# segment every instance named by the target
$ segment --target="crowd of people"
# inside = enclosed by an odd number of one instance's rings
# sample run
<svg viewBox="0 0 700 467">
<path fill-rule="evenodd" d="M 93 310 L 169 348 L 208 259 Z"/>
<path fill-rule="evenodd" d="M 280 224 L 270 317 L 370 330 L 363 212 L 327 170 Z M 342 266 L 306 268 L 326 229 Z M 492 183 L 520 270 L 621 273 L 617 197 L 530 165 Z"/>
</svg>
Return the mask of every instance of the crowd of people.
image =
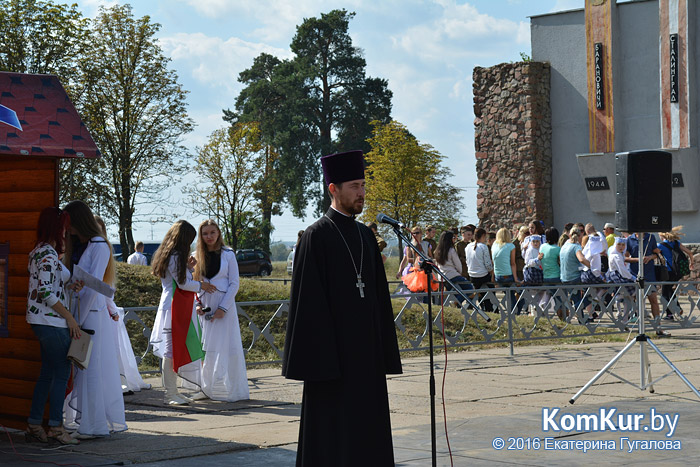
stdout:
<svg viewBox="0 0 700 467">
<path fill-rule="evenodd" d="M 606 223 L 602 232 L 598 231 L 593 224 L 571 223 L 565 226 L 562 234 L 553 226 L 545 229 L 543 222 L 534 220 L 528 224 L 518 226 L 512 231 L 504 227 L 495 232 L 488 232 L 471 224 L 443 232 L 436 244 L 423 238 L 423 230 L 419 225 L 411 229 L 412 243 L 420 251 L 432 258 L 444 275 L 463 290 L 481 289 L 495 287 L 565 285 L 586 285 L 590 287 L 589 292 L 584 298 L 580 292 L 573 292 L 572 297 L 577 307 L 582 302 L 587 315 L 584 322 L 597 319 L 602 304 L 611 300 L 607 288 L 594 286 L 608 283 L 621 284 L 634 282 L 639 274 L 639 249 L 643 250 L 643 273 L 645 281 L 679 281 L 686 273 L 673 262 L 687 263 L 687 270 L 694 269 L 693 253 L 679 241 L 683 235 L 681 226 L 674 227 L 672 231 L 659 233 L 662 241 L 658 243 L 655 234 L 645 233 L 641 245 L 636 233 L 617 232 L 613 223 Z M 546 289 L 538 289 L 532 296 L 532 302 L 551 308 L 563 319 L 568 315 L 552 298 L 552 293 Z M 396 275 L 397 279 L 409 273 L 417 260 L 412 248 L 406 246 Z M 619 293 L 616 299 L 620 318 L 625 324 L 633 317 L 630 294 L 625 297 Z M 682 313 L 677 301 L 673 299 L 674 283 L 662 286 L 662 295 L 668 304 L 664 319 L 675 320 L 671 303 Z M 652 291 L 647 295 L 653 317 L 661 315 L 657 291 Z M 527 306 L 514 291 L 510 293 L 518 315 Z M 493 311 L 491 300 L 480 300 L 483 311 Z M 435 229 L 429 225 L 425 230 L 434 234 Z M 667 332 L 659 330 L 656 335 L 667 336 Z"/>
<path fill-rule="evenodd" d="M 34 390 L 28 421 L 27 438 L 44 443 L 52 439 L 62 444 L 79 444 L 79 440 L 106 436 L 126 429 L 123 395 L 151 387 L 141 379 L 124 323 L 124 310 L 114 304 L 113 298 L 73 277 L 78 271 L 102 282 L 113 290 L 116 284 L 116 264 L 103 220 L 82 201 L 72 201 L 62 209 L 52 207 L 42 210 L 38 221 L 36 245 L 29 255 L 29 283 L 26 319 L 40 342 L 41 370 Z M 197 236 L 197 229 L 182 219 L 172 226 L 153 258 L 152 273 L 160 278 L 163 290 L 151 338 L 155 354 L 162 359 L 162 374 L 166 405 L 181 405 L 204 399 L 235 401 L 249 398 L 247 376 L 235 302 L 240 279 L 234 252 L 223 244 L 219 227 L 209 219 L 200 225 L 195 255 L 190 254 L 191 245 Z M 86 368 L 72 365 L 68 357 L 72 340 L 80 338 L 84 333 L 91 334 L 92 348 Z M 179 393 L 177 381 L 178 374 L 186 380 L 183 386 L 196 391 L 192 396 Z M 43 427 L 45 404 L 49 402 L 48 433 Z M 185 333 L 178 332 L 184 322 Z"/>
</svg>

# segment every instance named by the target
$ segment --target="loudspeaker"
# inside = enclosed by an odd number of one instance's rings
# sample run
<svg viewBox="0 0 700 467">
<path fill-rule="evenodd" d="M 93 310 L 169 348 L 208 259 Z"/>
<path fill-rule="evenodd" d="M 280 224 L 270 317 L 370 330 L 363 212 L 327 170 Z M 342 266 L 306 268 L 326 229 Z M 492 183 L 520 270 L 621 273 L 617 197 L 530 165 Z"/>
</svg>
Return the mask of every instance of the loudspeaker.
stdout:
<svg viewBox="0 0 700 467">
<path fill-rule="evenodd" d="M 618 230 L 630 232 L 663 232 L 670 231 L 672 227 L 672 156 L 669 152 L 656 150 L 640 150 L 620 153 L 616 154 L 616 226 Z"/>
</svg>

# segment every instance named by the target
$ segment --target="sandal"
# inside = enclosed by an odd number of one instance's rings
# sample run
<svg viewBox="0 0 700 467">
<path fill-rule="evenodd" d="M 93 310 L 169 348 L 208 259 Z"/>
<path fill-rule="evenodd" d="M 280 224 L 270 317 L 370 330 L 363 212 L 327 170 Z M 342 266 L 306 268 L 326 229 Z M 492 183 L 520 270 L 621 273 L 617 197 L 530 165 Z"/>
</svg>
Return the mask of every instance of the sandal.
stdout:
<svg viewBox="0 0 700 467">
<path fill-rule="evenodd" d="M 25 439 L 29 442 L 35 441 L 43 443 L 47 443 L 48 439 L 47 435 L 42 425 L 38 425 L 28 424 L 27 430 L 25 434 Z"/>
<path fill-rule="evenodd" d="M 47 437 L 55 440 L 61 444 L 66 445 L 75 445 L 81 442 L 77 439 L 73 438 L 70 434 L 63 429 L 63 427 L 50 427 Z"/>
</svg>

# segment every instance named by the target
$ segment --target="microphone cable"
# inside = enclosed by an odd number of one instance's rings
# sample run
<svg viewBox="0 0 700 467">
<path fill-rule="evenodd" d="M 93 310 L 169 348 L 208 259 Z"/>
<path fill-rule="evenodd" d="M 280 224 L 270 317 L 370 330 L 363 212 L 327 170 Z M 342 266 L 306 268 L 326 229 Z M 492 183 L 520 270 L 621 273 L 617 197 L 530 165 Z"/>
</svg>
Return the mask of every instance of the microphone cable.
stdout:
<svg viewBox="0 0 700 467">
<path fill-rule="evenodd" d="M 54 465 L 62 467 L 73 466 L 84 467 L 80 464 L 76 463 L 60 463 L 52 461 L 39 460 L 35 457 L 31 459 L 28 458 L 18 452 L 12 439 L 10 432 L 6 426 L 0 424 L 0 427 L 4 430 L 7 435 L 11 449 L 12 449 L 16 457 L 27 463 L 32 464 L 45 464 Z M 66 446 L 67 445 L 60 445 L 53 448 L 42 448 L 41 451 L 56 451 Z M 28 456 L 38 456 L 35 454 L 25 454 Z M 2 453 L 10 454 L 10 453 L 3 451 Z"/>
<path fill-rule="evenodd" d="M 441 330 L 443 342 L 443 350 L 445 359 L 444 361 L 443 376 L 442 381 L 441 396 L 443 412 L 443 417 L 446 442 L 450 458 L 450 465 L 453 467 L 453 457 L 449 439 L 447 422 L 445 398 L 445 386 L 448 360 L 446 335 L 445 330 L 445 317 L 444 304 L 445 300 L 444 295 L 444 283 L 442 281 L 440 291 L 441 305 L 440 309 L 441 315 Z"/>
</svg>

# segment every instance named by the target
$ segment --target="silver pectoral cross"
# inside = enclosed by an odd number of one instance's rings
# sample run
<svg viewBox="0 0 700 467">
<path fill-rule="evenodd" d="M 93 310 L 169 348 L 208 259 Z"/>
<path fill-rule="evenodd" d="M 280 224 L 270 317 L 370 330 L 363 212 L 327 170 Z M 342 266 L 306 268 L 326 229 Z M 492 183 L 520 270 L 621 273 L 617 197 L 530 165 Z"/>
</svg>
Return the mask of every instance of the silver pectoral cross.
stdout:
<svg viewBox="0 0 700 467">
<path fill-rule="evenodd" d="M 364 293 L 364 289 L 365 285 L 362 281 L 361 275 L 358 274 L 357 277 L 357 282 L 356 287 L 359 289 L 360 297 L 363 298 L 365 297 Z"/>
</svg>

